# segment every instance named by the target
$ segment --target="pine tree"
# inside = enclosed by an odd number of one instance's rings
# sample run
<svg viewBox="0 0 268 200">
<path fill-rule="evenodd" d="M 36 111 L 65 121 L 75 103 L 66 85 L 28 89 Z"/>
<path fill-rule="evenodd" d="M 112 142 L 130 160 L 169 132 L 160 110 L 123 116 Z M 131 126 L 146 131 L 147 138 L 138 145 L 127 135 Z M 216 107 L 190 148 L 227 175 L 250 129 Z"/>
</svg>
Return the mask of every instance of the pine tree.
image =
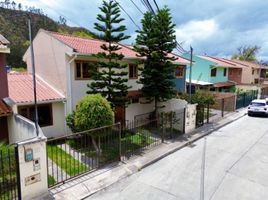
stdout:
<svg viewBox="0 0 268 200">
<path fill-rule="evenodd" d="M 101 46 L 102 51 L 94 55 L 98 60 L 97 64 L 93 65 L 91 70 L 93 82 L 89 83 L 88 86 L 91 89 L 86 93 L 90 94 L 101 93 L 103 97 L 107 98 L 108 101 L 111 102 L 112 107 L 119 106 L 124 106 L 127 100 L 126 99 L 129 87 L 126 84 L 128 71 L 124 70 L 128 65 L 118 63 L 124 58 L 124 55 L 117 53 L 121 48 L 118 43 L 123 40 L 130 38 L 123 33 L 127 28 L 123 25 L 119 25 L 124 19 L 120 17 L 120 10 L 117 4 L 112 0 L 108 1 L 110 2 L 103 1 L 103 5 L 100 8 L 102 14 L 98 14 L 97 19 L 100 23 L 95 23 L 95 29 L 100 33 L 97 37 L 105 42 Z"/>
<path fill-rule="evenodd" d="M 169 9 L 165 8 L 159 10 L 155 16 L 151 13 L 147 12 L 142 20 L 142 30 L 137 31 L 138 35 L 136 41 L 135 49 L 139 54 L 140 57 L 144 57 L 147 58 L 143 60 L 144 67 L 141 73 L 140 83 L 143 84 L 142 91 L 144 95 L 152 101 L 155 100 L 155 111 L 157 114 L 158 102 L 161 101 L 165 101 L 174 97 L 176 93 L 174 81 L 175 77 L 175 66 L 171 62 L 175 60 L 171 53 L 176 46 L 176 36 L 174 35 L 175 31 L 174 29 L 175 25 L 172 21 L 169 11 Z"/>
</svg>

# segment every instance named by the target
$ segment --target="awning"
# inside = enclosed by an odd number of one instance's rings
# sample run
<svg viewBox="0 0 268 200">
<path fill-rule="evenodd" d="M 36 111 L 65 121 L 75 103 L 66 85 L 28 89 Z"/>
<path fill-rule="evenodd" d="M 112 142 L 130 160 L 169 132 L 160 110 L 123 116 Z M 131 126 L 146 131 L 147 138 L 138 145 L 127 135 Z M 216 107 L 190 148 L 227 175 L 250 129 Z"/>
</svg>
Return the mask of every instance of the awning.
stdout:
<svg viewBox="0 0 268 200">
<path fill-rule="evenodd" d="M 226 82 L 222 82 L 214 83 L 213 86 L 217 88 L 224 87 L 228 87 L 237 85 L 236 84 L 236 83 L 228 81 Z"/>
<path fill-rule="evenodd" d="M 127 96 L 128 98 L 135 97 L 142 97 L 143 95 L 141 91 L 128 91 L 128 95 Z"/>
<path fill-rule="evenodd" d="M 0 101 L 0 117 L 4 116 L 8 116 L 8 115 L 12 114 L 12 109 L 1 100 Z"/>
<path fill-rule="evenodd" d="M 203 81 L 197 80 L 191 80 L 191 84 L 196 85 L 203 85 L 201 86 L 209 85 L 213 85 L 213 83 Z M 189 79 L 186 79 L 186 83 L 189 83 Z"/>
</svg>

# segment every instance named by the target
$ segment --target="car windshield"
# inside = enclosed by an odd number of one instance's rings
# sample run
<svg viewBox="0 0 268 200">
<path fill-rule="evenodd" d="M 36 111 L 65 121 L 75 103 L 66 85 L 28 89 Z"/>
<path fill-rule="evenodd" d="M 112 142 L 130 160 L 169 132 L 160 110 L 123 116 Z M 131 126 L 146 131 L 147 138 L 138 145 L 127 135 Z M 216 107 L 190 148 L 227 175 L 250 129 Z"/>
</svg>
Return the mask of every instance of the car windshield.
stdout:
<svg viewBox="0 0 268 200">
<path fill-rule="evenodd" d="M 253 102 L 249 105 L 258 107 L 265 106 L 265 103 L 259 103 Z"/>
</svg>

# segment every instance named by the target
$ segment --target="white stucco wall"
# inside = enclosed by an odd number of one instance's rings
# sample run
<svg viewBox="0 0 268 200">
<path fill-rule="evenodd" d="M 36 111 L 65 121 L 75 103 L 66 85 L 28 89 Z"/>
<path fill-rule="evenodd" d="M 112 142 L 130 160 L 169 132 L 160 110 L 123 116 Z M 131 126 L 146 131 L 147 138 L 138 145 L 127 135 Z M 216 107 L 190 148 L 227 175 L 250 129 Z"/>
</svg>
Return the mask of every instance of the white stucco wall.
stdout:
<svg viewBox="0 0 268 200">
<path fill-rule="evenodd" d="M 149 113 L 154 111 L 154 101 L 150 103 L 143 103 L 141 102 L 146 102 L 145 99 L 146 98 L 140 98 L 140 103 L 136 103 L 130 104 L 126 107 L 126 120 L 129 121 L 133 121 L 135 116 L 138 115 Z"/>
<path fill-rule="evenodd" d="M 42 130 L 44 134 L 47 138 L 56 137 L 66 135 L 67 133 L 65 130 L 65 126 L 64 103 L 62 102 L 54 102 L 56 103 L 52 103 L 53 122 L 53 125 L 51 126 L 41 127 Z"/>
<path fill-rule="evenodd" d="M 196 117 L 197 109 L 196 111 L 197 104 L 188 104 L 186 107 L 186 111 L 185 115 L 186 113 L 185 120 L 185 133 L 188 133 L 194 130 L 195 130 L 196 126 Z"/>
<path fill-rule="evenodd" d="M 36 74 L 57 90 L 66 97 L 67 87 L 66 61 L 66 52 L 72 52 L 72 49 L 57 40 L 44 31 L 39 31 L 33 42 L 34 49 L 35 61 Z M 32 68 L 31 55 L 29 49 L 28 49 L 23 58 L 27 65 L 27 71 L 32 73 Z"/>
</svg>

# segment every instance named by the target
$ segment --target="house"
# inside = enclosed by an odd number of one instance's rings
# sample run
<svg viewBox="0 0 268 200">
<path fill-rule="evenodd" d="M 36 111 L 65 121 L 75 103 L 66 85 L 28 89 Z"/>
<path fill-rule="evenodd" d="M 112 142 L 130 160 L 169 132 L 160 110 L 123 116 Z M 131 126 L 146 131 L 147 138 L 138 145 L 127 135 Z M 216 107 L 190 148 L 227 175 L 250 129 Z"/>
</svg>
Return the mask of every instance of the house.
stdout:
<svg viewBox="0 0 268 200">
<path fill-rule="evenodd" d="M 0 87 L 1 85 L 0 92 L 0 141 L 8 141 L 8 115 L 9 117 L 12 113 L 12 109 L 4 102 L 4 98 L 6 98 L 9 96 L 8 89 L 7 75 L 6 68 L 6 55 L 11 52 L 7 45 L 9 44 L 9 41 L 0 34 Z"/>
<path fill-rule="evenodd" d="M 63 118 L 65 111 L 65 97 L 59 93 L 52 87 L 40 78 L 36 77 L 36 87 L 38 115 L 38 121 L 43 133 L 48 137 L 52 137 L 64 135 L 66 132 L 65 119 Z M 26 73 L 9 73 L 8 78 L 9 96 L 13 103 L 12 107 L 14 114 L 18 114 L 32 121 L 35 121 L 35 114 L 33 83 L 33 78 L 32 74 Z"/>
<path fill-rule="evenodd" d="M 35 58 L 36 74 L 63 97 L 65 98 L 63 119 L 76 108 L 76 105 L 89 89 L 86 85 L 92 81 L 89 71 L 91 64 L 98 60 L 92 55 L 104 51 L 99 47 L 105 42 L 98 40 L 78 37 L 59 33 L 40 30 L 34 39 L 33 43 L 35 54 Z M 127 72 L 128 70 L 128 80 L 127 85 L 131 87 L 128 92 L 128 103 L 127 107 L 116 111 L 117 113 L 121 113 L 121 120 L 132 121 L 135 116 L 154 111 L 154 103 L 147 104 L 140 91 L 142 85 L 137 83 L 139 78 L 138 73 L 138 68 L 137 61 L 142 58 L 137 57 L 136 52 L 130 46 L 119 44 L 121 48 L 119 52 L 125 56 L 121 62 L 128 65 Z M 183 82 L 185 79 L 185 66 L 190 62 L 187 60 L 177 55 L 177 60 L 173 62 L 179 68 L 178 73 L 178 78 L 175 80 L 178 90 L 182 90 L 186 87 Z M 27 63 L 27 69 L 28 73 L 31 73 L 31 56 L 29 48 L 22 59 Z"/>
<path fill-rule="evenodd" d="M 221 59 L 216 58 L 209 56 L 199 56 L 194 55 L 192 60 L 196 63 L 192 66 L 192 82 L 191 82 L 195 89 L 199 89 L 215 91 L 219 92 L 230 91 L 236 84 L 237 83 L 233 79 L 229 79 L 229 74 L 233 72 L 241 70 L 242 67 L 228 62 Z M 188 66 L 187 68 L 187 78 L 186 80 L 189 85 L 189 83 L 190 68 Z M 183 55 L 188 59 L 189 55 Z"/>
</svg>

